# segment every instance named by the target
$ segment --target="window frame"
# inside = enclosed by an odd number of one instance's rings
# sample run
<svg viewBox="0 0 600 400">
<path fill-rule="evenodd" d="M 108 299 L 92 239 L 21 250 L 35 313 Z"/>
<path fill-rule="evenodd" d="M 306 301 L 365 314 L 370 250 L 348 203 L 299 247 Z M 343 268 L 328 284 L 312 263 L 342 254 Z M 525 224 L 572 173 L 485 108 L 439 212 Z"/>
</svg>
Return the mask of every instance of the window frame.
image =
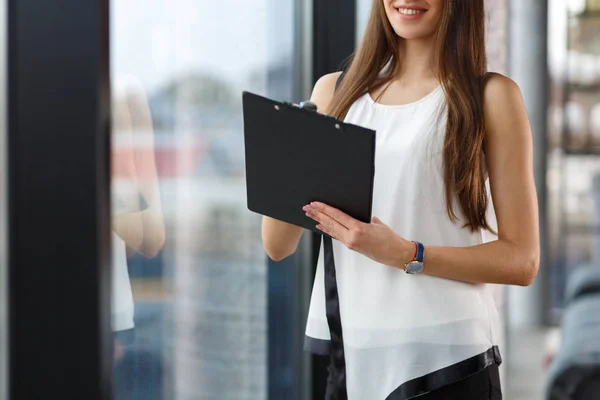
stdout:
<svg viewBox="0 0 600 400">
<path fill-rule="evenodd" d="M 113 339 L 110 330 L 110 252 L 109 134 L 110 130 L 109 32 L 109 0 L 63 0 L 58 8 L 55 3 L 36 0 L 8 0 L 8 133 L 9 289 L 9 357 L 10 399 L 64 398 L 111 399 Z"/>
</svg>

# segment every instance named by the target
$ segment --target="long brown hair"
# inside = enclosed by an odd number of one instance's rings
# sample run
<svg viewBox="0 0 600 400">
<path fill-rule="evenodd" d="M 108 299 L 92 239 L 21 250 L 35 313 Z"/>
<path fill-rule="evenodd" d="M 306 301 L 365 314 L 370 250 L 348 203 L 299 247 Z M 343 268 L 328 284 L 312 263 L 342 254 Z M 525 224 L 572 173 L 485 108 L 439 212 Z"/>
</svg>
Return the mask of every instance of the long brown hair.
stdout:
<svg viewBox="0 0 600 400">
<path fill-rule="evenodd" d="M 486 68 L 486 59 L 484 29 L 484 0 L 446 0 L 435 36 L 437 73 L 446 97 L 447 122 L 443 150 L 444 180 L 447 213 L 452 221 L 457 219 L 453 206 L 455 195 L 466 218 L 464 225 L 473 231 L 479 229 L 490 229 L 486 216 L 488 200 L 483 171 L 482 157 L 484 140 L 483 101 L 483 80 Z M 390 82 L 399 68 L 398 51 L 401 38 L 396 34 L 387 17 L 382 0 L 374 0 L 368 24 L 362 42 L 353 58 L 344 78 L 334 95 L 328 114 L 343 120 L 353 102 L 369 91 L 375 90 Z M 391 73 L 381 78 L 380 72 L 389 63 Z"/>
</svg>

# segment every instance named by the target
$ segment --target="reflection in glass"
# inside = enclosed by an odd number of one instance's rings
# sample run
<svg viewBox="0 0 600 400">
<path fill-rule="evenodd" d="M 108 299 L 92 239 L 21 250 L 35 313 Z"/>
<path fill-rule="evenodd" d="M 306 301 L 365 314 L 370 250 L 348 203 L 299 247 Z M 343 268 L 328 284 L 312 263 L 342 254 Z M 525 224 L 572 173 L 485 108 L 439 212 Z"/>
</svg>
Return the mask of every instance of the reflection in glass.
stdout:
<svg viewBox="0 0 600 400">
<path fill-rule="evenodd" d="M 128 258 L 138 255 L 148 259 L 155 258 L 162 249 L 165 242 L 165 233 L 155 159 L 153 130 L 151 116 L 145 92 L 137 77 L 113 75 L 112 88 L 112 150 L 111 154 L 112 172 L 112 324 L 114 335 L 115 385 L 118 399 L 126 389 L 127 377 L 132 374 L 132 355 L 140 354 L 136 346 L 136 334 L 134 318 L 134 303 L 128 267 Z M 151 365 L 151 358 L 146 358 L 145 365 Z M 144 397 L 149 398 L 152 389 Z M 129 395 L 124 398 L 136 398 Z"/>
<path fill-rule="evenodd" d="M 148 258 L 154 258 L 163 247 L 165 240 L 165 235 L 154 155 L 152 123 L 146 96 L 142 86 L 132 77 L 124 78 L 118 77 L 113 82 L 113 91 L 112 114 L 113 118 L 112 151 L 112 187 L 113 265 L 113 330 L 119 332 L 134 328 L 133 315 L 133 301 L 127 266 L 127 257 L 137 253 Z"/>
<path fill-rule="evenodd" d="M 111 54 L 113 85 L 113 224 L 114 228 L 113 303 L 115 338 L 115 398 L 120 400 L 267 399 L 267 329 L 266 258 L 260 240 L 260 217 L 247 211 L 241 99 L 242 89 L 288 101 L 298 101 L 294 94 L 294 0 L 209 1 L 187 0 L 112 0 L 111 5 Z"/>
</svg>

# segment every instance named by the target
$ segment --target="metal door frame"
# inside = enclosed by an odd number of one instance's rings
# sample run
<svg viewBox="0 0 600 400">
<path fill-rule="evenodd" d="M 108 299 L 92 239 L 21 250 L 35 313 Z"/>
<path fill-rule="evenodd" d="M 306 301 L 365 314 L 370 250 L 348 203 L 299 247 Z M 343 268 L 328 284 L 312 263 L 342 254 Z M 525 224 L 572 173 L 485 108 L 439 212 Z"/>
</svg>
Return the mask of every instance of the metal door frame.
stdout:
<svg viewBox="0 0 600 400">
<path fill-rule="evenodd" d="M 110 325 L 110 238 L 109 147 L 110 115 L 109 48 L 109 0 L 47 2 L 36 0 L 8 0 L 8 125 L 9 297 L 9 370 L 11 399 L 36 400 L 61 398 L 104 399 L 111 398 L 112 350 L 113 344 Z"/>
</svg>

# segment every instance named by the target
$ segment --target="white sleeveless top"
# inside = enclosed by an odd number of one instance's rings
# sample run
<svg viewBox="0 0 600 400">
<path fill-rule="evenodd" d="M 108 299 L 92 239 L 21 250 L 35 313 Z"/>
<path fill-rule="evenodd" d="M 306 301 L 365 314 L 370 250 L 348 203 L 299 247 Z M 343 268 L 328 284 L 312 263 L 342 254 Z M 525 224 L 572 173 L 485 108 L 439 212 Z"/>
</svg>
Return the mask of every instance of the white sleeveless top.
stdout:
<svg viewBox="0 0 600 400">
<path fill-rule="evenodd" d="M 112 235 L 112 294 L 111 298 L 112 306 L 112 331 L 118 331 L 128 330 L 134 328 L 134 303 L 127 262 L 126 244 L 113 230 Z"/>
<path fill-rule="evenodd" d="M 500 322 L 492 294 L 493 285 L 463 283 L 422 274 L 408 275 L 402 270 L 383 265 L 347 248 L 335 239 L 333 243 L 342 326 L 348 400 L 362 400 L 407 399 L 457 380 L 500 360 L 497 344 Z M 376 103 L 368 93 L 358 99 L 349 110 L 344 121 L 376 130 L 376 150 L 373 207 L 372 212 L 398 234 L 407 239 L 421 242 L 426 246 L 443 246 L 464 247 L 477 245 L 497 238 L 484 230 L 473 233 L 462 227 L 464 220 L 458 201 L 454 202 L 459 221 L 452 222 L 447 213 L 443 180 L 442 155 L 446 119 L 444 91 L 441 86 L 420 100 L 406 105 L 389 106 Z M 330 336 L 326 313 L 323 251 L 321 247 L 306 329 L 306 350 L 318 353 L 327 353 Z M 496 219 L 490 197 L 488 213 L 488 223 L 496 231 Z"/>
</svg>

